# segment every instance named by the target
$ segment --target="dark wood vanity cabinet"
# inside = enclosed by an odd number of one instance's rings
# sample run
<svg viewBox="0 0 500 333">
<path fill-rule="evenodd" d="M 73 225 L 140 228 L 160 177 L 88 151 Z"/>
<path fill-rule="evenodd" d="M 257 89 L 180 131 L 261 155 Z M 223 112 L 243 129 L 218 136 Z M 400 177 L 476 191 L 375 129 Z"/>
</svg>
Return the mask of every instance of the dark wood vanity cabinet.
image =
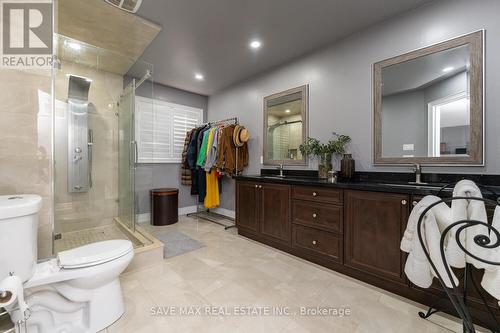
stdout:
<svg viewBox="0 0 500 333">
<path fill-rule="evenodd" d="M 403 270 L 405 257 L 400 248 L 401 239 L 405 230 L 409 212 L 410 195 L 362 191 L 345 191 L 345 265 L 355 269 L 403 284 L 407 284 Z"/>
<path fill-rule="evenodd" d="M 248 182 L 237 182 L 236 189 L 236 220 L 238 229 L 251 234 L 260 236 L 267 239 L 272 242 L 276 242 L 285 245 L 290 245 L 291 241 L 290 212 L 290 186 L 286 185 Z"/>
<path fill-rule="evenodd" d="M 292 186 L 292 249 L 298 255 L 320 263 L 324 262 L 343 263 L 343 190 L 316 188 L 308 186 Z"/>
<path fill-rule="evenodd" d="M 291 241 L 291 230 L 289 221 L 290 217 L 290 186 L 286 185 L 272 184 L 260 184 L 258 188 L 259 192 L 259 203 L 258 201 L 260 220 L 259 218 L 260 229 L 260 233 L 266 237 L 285 244 L 289 245 Z"/>
<path fill-rule="evenodd" d="M 237 182 L 236 187 L 236 215 L 237 227 L 240 229 L 247 230 L 253 232 L 258 232 L 259 228 L 259 210 L 258 204 L 260 201 L 259 197 L 258 184 L 249 182 Z"/>
</svg>

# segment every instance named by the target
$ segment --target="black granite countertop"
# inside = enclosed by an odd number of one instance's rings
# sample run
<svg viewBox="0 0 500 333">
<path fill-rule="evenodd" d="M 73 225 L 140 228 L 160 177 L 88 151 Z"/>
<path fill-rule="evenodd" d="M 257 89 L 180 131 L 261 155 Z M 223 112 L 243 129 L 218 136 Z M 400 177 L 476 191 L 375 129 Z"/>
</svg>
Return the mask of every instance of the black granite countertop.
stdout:
<svg viewBox="0 0 500 333">
<path fill-rule="evenodd" d="M 312 174 L 305 172 L 298 172 L 286 174 L 285 177 L 280 177 L 274 172 L 269 172 L 265 171 L 260 175 L 241 175 L 233 177 L 237 180 L 261 182 L 271 183 L 310 186 L 317 186 L 344 189 L 360 190 L 393 193 L 399 193 L 417 195 L 421 196 L 428 195 L 438 195 L 442 197 L 446 197 L 451 196 L 454 186 L 454 182 L 435 182 L 424 184 L 411 184 L 407 179 L 402 179 L 401 175 L 395 175 L 391 181 L 390 173 L 377 173 L 376 177 L 357 177 L 352 181 L 348 181 L 340 179 L 335 183 L 328 182 L 327 180 L 318 178 L 316 174 Z M 500 192 L 500 186 L 488 185 L 483 188 L 483 196 L 496 200 Z M 474 178 L 470 180 L 478 182 Z"/>
</svg>

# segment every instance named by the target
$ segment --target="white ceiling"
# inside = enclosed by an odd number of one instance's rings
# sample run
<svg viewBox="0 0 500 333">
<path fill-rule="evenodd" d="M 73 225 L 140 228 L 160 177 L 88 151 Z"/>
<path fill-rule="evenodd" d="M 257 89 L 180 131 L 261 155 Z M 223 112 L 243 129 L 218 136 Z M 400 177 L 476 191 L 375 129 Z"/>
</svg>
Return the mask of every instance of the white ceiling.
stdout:
<svg viewBox="0 0 500 333">
<path fill-rule="evenodd" d="M 160 24 L 163 29 L 141 57 L 142 60 L 152 63 L 154 67 L 154 81 L 163 84 L 206 95 L 211 95 L 231 85 L 274 68 L 388 18 L 414 8 L 432 0 L 144 0 L 137 15 Z M 247 43 L 256 38 L 260 39 L 264 45 L 257 51 L 250 50 Z M 205 76 L 204 81 L 196 81 L 194 75 L 197 71 Z M 144 73 L 130 73 L 139 76 Z"/>
<path fill-rule="evenodd" d="M 384 96 L 408 91 L 412 91 L 446 79 L 467 70 L 470 63 L 470 45 L 464 45 L 458 47 L 435 53 L 395 65 L 387 67 L 382 70 L 383 87 L 382 91 Z M 442 71 L 446 68 L 450 70 L 446 72 Z"/>
</svg>

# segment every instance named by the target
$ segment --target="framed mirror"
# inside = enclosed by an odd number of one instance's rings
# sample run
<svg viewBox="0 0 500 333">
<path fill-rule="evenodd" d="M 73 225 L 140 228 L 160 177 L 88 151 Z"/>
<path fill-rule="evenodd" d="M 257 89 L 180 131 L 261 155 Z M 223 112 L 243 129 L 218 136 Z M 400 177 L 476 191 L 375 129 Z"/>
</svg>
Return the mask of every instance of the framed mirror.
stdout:
<svg viewBox="0 0 500 333">
<path fill-rule="evenodd" d="M 299 147 L 306 139 L 308 135 L 308 85 L 302 86 L 271 95 L 264 98 L 264 131 L 263 135 L 264 141 L 263 147 L 264 165 L 307 165 L 306 157 L 301 154 Z"/>
<path fill-rule="evenodd" d="M 484 165 L 483 88 L 483 49 L 484 31 L 481 30 L 389 59 L 374 64 L 374 164 L 409 164 L 413 163 L 439 165 Z"/>
</svg>

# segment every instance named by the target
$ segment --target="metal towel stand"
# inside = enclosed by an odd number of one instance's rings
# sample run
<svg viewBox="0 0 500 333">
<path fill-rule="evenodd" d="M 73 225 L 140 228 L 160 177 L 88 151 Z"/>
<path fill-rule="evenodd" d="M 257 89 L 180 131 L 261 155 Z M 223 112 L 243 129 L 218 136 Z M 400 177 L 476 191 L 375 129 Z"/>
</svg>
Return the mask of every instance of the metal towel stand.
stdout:
<svg viewBox="0 0 500 333">
<path fill-rule="evenodd" d="M 188 217 L 195 217 L 201 219 L 223 226 L 225 230 L 236 227 L 235 219 L 227 216 L 212 212 L 208 209 L 203 208 L 203 210 L 200 210 L 200 204 L 198 200 L 199 199 L 195 199 L 196 203 L 196 212 L 187 214 Z M 224 124 L 229 125 L 233 124 L 235 125 L 239 124 L 237 117 L 230 118 L 213 122 L 203 124 L 211 126 Z M 236 146 L 235 151 L 235 155 L 236 159 L 235 164 L 235 169 L 234 173 L 238 176 L 238 157 L 239 147 Z M 230 221 L 231 224 L 225 224 L 220 222 L 220 219 L 224 219 Z"/>
<path fill-rule="evenodd" d="M 481 201 L 489 205 L 496 206 L 500 206 L 500 197 L 492 190 L 486 186 L 478 185 L 480 188 L 484 189 L 496 196 L 496 200 L 468 196 L 444 198 L 428 206 L 421 214 L 418 221 L 417 228 L 419 241 L 430 264 L 446 294 L 462 321 L 464 333 L 475 333 L 476 331 L 470 312 L 467 306 L 467 296 L 468 280 L 470 279 L 474 288 L 480 297 L 482 302 L 491 316 L 497 327 L 490 330 L 494 333 L 500 332 L 500 323 L 488 304 L 485 297 L 474 280 L 471 273 L 471 264 L 466 264 L 463 276 L 463 286 L 462 290 L 456 285 L 450 268 L 449 268 L 445 252 L 445 241 L 451 229 L 458 226 L 456 234 L 456 241 L 461 250 L 467 255 L 481 262 L 494 266 L 500 266 L 500 262 L 492 261 L 479 257 L 469 252 L 461 242 L 460 234 L 468 228 L 481 225 L 488 229 L 488 235 L 476 235 L 474 238 L 474 243 L 483 248 L 492 250 L 500 248 L 500 232 L 489 223 L 480 221 L 467 219 L 454 222 L 445 228 L 441 236 L 440 243 L 440 249 L 441 259 L 444 265 L 447 276 L 452 285 L 452 288 L 448 288 L 445 283 L 430 255 L 426 247 L 423 235 L 422 226 L 425 215 L 434 207 L 442 203 L 448 203 L 458 200 L 468 200 Z M 424 319 L 439 311 L 435 307 L 430 307 L 427 313 L 419 312 L 419 316 Z M 453 184 L 448 184 L 439 190 L 438 197 L 443 190 Z M 496 242 L 492 244 L 491 234 L 495 236 Z"/>
<path fill-rule="evenodd" d="M 28 333 L 27 325 L 26 323 L 29 318 L 31 314 L 31 312 L 29 312 L 29 316 L 26 316 L 26 313 L 25 315 L 25 319 L 18 322 L 14 324 L 14 327 L 8 329 L 0 332 L 1 333 L 12 333 L 17 332 L 22 333 L 20 332 Z M 0 317 L 5 316 L 3 315 L 8 315 L 8 313 L 4 308 L 0 313 Z"/>
</svg>

